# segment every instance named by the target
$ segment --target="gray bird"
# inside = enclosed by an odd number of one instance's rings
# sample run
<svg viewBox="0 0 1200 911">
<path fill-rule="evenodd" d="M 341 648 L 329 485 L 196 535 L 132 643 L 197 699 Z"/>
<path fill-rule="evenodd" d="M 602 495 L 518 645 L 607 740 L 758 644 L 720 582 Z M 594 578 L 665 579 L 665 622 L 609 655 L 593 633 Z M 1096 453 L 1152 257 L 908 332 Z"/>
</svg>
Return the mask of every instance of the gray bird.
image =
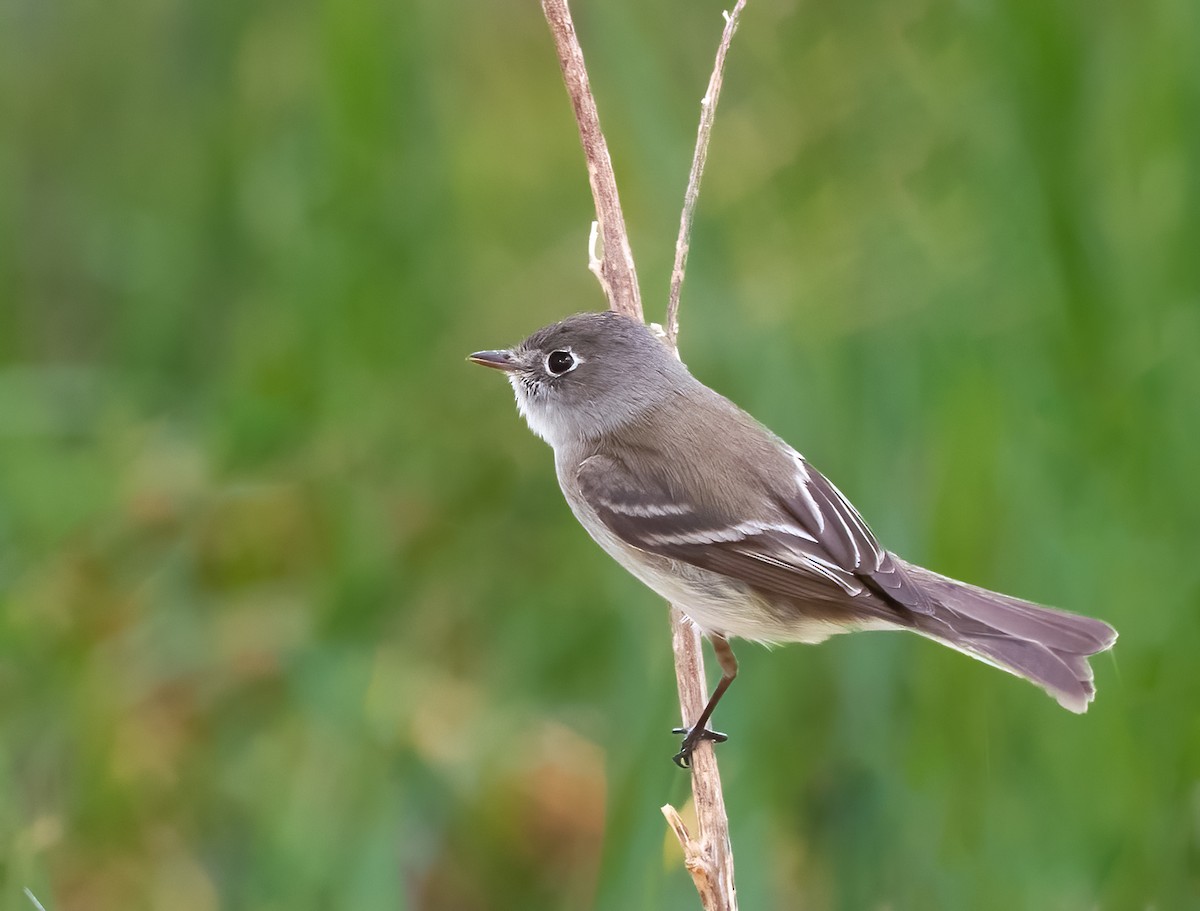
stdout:
<svg viewBox="0 0 1200 911">
<path fill-rule="evenodd" d="M 645 585 L 680 608 L 712 641 L 723 675 L 699 720 L 686 734 L 675 762 L 686 767 L 700 739 L 725 740 L 724 735 L 706 729 L 710 715 L 738 671 L 728 639 L 817 643 L 836 633 L 870 629 L 901 629 L 918 633 L 1038 685 L 1071 712 L 1083 713 L 1096 693 L 1088 657 L 1113 646 L 1117 631 L 1100 620 L 1053 609 L 960 582 L 907 562 L 882 547 L 849 500 L 798 452 L 727 399 L 701 383 L 645 325 L 613 312 L 579 314 L 540 329 L 515 348 L 472 353 L 470 361 L 506 372 L 520 412 L 533 432 L 553 447 L 558 481 L 574 516 L 600 546 Z"/>
</svg>

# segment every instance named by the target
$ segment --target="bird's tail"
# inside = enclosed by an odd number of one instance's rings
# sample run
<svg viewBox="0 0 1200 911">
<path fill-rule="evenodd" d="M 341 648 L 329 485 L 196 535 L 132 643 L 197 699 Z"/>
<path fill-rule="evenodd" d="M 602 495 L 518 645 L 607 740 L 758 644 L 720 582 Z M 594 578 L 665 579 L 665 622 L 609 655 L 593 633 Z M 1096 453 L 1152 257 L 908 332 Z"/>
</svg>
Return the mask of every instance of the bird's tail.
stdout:
<svg viewBox="0 0 1200 911">
<path fill-rule="evenodd" d="M 1065 708 L 1075 713 L 1084 713 L 1096 693 L 1088 657 L 1111 647 L 1117 638 L 1116 630 L 1100 620 L 1045 607 L 954 580 L 908 563 L 904 569 L 932 597 L 933 613 L 913 615 L 915 631 L 1040 686 Z"/>
</svg>

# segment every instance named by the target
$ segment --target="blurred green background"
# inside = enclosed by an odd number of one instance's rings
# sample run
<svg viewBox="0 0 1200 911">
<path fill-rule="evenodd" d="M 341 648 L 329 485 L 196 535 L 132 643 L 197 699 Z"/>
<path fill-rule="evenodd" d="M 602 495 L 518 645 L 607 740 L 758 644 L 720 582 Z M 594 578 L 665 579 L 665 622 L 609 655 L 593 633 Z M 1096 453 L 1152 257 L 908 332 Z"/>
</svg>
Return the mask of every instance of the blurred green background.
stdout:
<svg viewBox="0 0 1200 911">
<path fill-rule="evenodd" d="M 665 606 L 602 556 L 560 502 L 548 449 L 519 424 L 506 383 L 462 359 L 603 300 L 584 263 L 591 204 L 571 112 L 537 3 L 6 1 L 0 21 L 0 904 L 27 909 L 23 886 L 57 909 L 692 909 L 699 905 L 657 807 L 687 802 L 688 778 L 670 763 L 676 712 Z M 739 648 L 743 674 L 716 718 L 744 909 L 1169 909 L 1200 908 L 1200 7 L 1192 0 L 1122 4 L 908 0 L 822 4 L 753 0 L 733 49 L 684 291 L 682 350 L 693 371 L 789 439 L 853 498 L 884 541 L 906 557 L 967 580 L 1106 618 L 1123 633 L 1115 654 L 1095 660 L 1100 697 L 1086 717 L 1071 716 L 1032 687 L 914 637 L 863 634 L 814 647 Z M 617 168 L 651 319 L 661 319 L 682 190 L 720 21 L 720 3 L 577 2 L 577 20 Z"/>
</svg>

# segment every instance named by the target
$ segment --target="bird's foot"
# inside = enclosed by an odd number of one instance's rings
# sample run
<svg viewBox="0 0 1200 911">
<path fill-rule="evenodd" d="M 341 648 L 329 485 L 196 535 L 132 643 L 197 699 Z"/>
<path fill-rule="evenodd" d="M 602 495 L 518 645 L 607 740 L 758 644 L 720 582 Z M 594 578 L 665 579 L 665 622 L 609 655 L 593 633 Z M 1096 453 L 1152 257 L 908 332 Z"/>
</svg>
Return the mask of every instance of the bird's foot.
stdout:
<svg viewBox="0 0 1200 911">
<path fill-rule="evenodd" d="M 674 728 L 672 733 L 685 735 L 679 752 L 673 757 L 673 761 L 681 768 L 690 768 L 692 755 L 697 745 L 703 740 L 708 740 L 717 743 L 725 742 L 728 738 L 726 734 L 709 730 L 698 726 L 692 729 L 682 728 Z"/>
</svg>

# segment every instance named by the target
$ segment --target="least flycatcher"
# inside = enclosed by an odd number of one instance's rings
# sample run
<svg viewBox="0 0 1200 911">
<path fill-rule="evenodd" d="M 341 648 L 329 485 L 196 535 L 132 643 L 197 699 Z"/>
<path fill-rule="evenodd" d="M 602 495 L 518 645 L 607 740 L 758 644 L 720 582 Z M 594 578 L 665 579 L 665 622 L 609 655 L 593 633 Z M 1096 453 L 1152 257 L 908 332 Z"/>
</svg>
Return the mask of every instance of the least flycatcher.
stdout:
<svg viewBox="0 0 1200 911">
<path fill-rule="evenodd" d="M 1108 624 L 962 583 L 907 562 L 882 547 L 850 502 L 799 453 L 728 400 L 701 383 L 645 325 L 613 312 L 579 314 L 539 330 L 513 349 L 472 353 L 470 361 L 506 372 L 520 410 L 533 432 L 552 445 L 559 483 L 572 512 L 595 541 L 633 575 L 683 611 L 713 642 L 723 675 L 699 720 L 686 734 L 675 762 L 686 767 L 700 739 L 724 740 L 706 724 L 738 668 L 727 638 L 816 643 L 835 633 L 868 629 L 901 629 L 921 634 L 1036 684 L 1073 712 L 1084 712 L 1095 693 L 1088 657 L 1112 646 L 1117 634 Z"/>
</svg>

